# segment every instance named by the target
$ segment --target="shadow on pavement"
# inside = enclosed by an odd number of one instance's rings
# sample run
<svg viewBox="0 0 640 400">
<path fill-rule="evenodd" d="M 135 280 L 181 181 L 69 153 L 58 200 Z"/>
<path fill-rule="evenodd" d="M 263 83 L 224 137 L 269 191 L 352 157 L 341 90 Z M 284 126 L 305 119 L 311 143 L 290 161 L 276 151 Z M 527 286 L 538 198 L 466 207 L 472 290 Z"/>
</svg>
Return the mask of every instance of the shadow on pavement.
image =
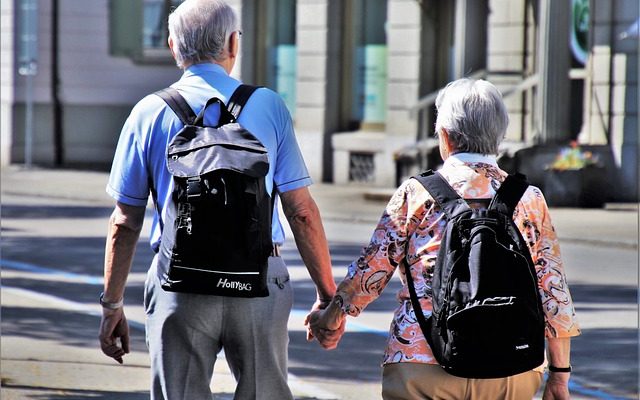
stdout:
<svg viewBox="0 0 640 400">
<path fill-rule="evenodd" d="M 637 305 L 638 301 L 638 287 L 631 285 L 612 285 L 590 284 L 573 284 L 569 284 L 573 301 L 584 304 L 594 304 L 609 303 L 620 304 L 625 303 L 633 305 Z M 598 309 L 602 309 L 600 306 Z"/>
<path fill-rule="evenodd" d="M 584 329 L 582 335 L 572 342 L 572 362 L 575 368 L 574 378 L 583 385 L 626 396 L 638 394 L 638 330 L 631 328 L 610 328 L 611 324 L 604 320 L 606 328 Z M 381 372 L 380 364 L 386 340 L 383 335 L 367 332 L 348 332 L 336 350 L 326 352 L 316 343 L 307 343 L 304 332 L 295 331 L 290 333 L 290 372 L 301 377 L 314 377 L 350 380 L 379 381 Z M 13 234 L 2 238 L 1 247 L 3 259 L 23 262 L 75 274 L 101 276 L 104 253 L 104 237 L 20 237 Z M 56 341 L 74 346 L 97 347 L 98 318 L 83 313 L 45 308 L 2 307 L 2 334 Z M 570 284 L 573 298 L 579 306 L 577 312 L 595 312 L 605 320 L 608 312 L 637 306 L 638 288 L 632 285 Z M 75 301 L 95 304 L 101 285 L 79 282 L 61 282 L 23 277 L 2 277 L 3 286 L 18 287 Z M 15 219 L 68 218 L 74 220 L 60 229 L 72 229 L 78 218 L 97 217 L 108 217 L 113 209 L 105 207 L 74 207 L 2 205 L 2 217 Z M 33 399 L 111 399 L 134 400 L 148 398 L 148 393 L 125 394 L 108 392 L 68 391 L 68 394 L 49 393 Z M 397 306 L 395 295 L 400 286 L 399 278 L 394 277 L 381 296 L 364 311 L 393 311 Z M 309 309 L 315 297 L 315 288 L 310 279 L 294 281 L 295 309 Z M 331 252 L 334 265 L 344 267 L 357 258 L 363 246 L 331 243 Z M 132 272 L 145 273 L 153 255 L 146 240 L 141 240 L 138 246 Z M 127 288 L 127 303 L 142 304 L 142 284 L 130 284 Z M 287 262 L 298 267 L 303 265 L 294 246 L 287 244 L 283 255 Z M 146 351 L 144 335 L 133 334 L 133 350 Z M 233 398 L 221 393 L 217 398 L 224 400 Z M 341 281 L 343 276 L 335 275 L 336 281 Z"/>
<path fill-rule="evenodd" d="M 77 206 L 40 206 L 26 205 L 4 204 L 3 203 L 0 214 L 2 218 L 23 219 L 53 219 L 57 218 L 74 219 L 97 218 L 109 218 L 113 210 L 113 207 Z"/>
<path fill-rule="evenodd" d="M 3 389 L 10 389 L 17 392 L 21 391 L 28 392 L 23 395 L 8 398 L 22 399 L 43 400 L 149 400 L 149 392 L 140 392 L 132 393 L 83 390 L 76 390 L 49 388 L 36 388 L 25 386 L 16 386 L 3 384 Z"/>
<path fill-rule="evenodd" d="M 99 351 L 98 332 L 100 318 L 82 313 L 48 308 L 6 307 L 2 306 L 2 336 L 14 336 L 40 340 L 50 340 L 65 345 L 80 347 L 93 348 Z M 147 350 L 143 334 L 131 334 L 130 339 L 130 344 L 132 351 L 146 352 Z"/>
<path fill-rule="evenodd" d="M 377 382 L 381 380 L 381 364 L 386 338 L 378 334 L 354 332 L 346 332 L 336 349 L 328 351 L 321 348 L 317 342 L 307 342 L 305 332 L 291 332 L 289 348 L 289 372 L 299 377 L 304 378 L 314 377 L 326 379 L 371 382 Z"/>
<path fill-rule="evenodd" d="M 3 236 L 0 245 L 3 259 L 22 262 L 37 266 L 55 269 L 55 271 L 102 277 L 103 272 L 105 237 L 37 237 Z M 153 257 L 153 253 L 147 240 L 139 240 L 132 266 L 132 272 L 146 273 Z M 68 225 L 60 229 L 73 230 L 73 225 Z M 106 234 L 106 222 L 105 224 L 105 236 Z"/>
<path fill-rule="evenodd" d="M 634 328 L 591 328 L 582 330 L 582 334 L 572 340 L 571 349 L 572 364 L 575 371 L 573 375 L 584 387 L 605 388 L 607 393 L 628 396 L 634 396 L 628 398 L 638 398 L 639 372 L 639 342 L 638 330 Z M 638 288 L 634 286 L 570 284 L 573 301 L 578 304 L 577 313 L 580 322 L 580 312 L 596 312 L 601 316 L 605 325 L 609 324 L 607 312 L 618 311 L 625 305 L 625 309 L 634 309 L 629 313 L 637 314 Z"/>
<path fill-rule="evenodd" d="M 629 396 L 634 399 L 638 399 L 638 329 L 617 329 L 592 329 L 584 330 L 581 336 L 572 340 L 571 362 L 574 369 L 573 376 L 585 387 L 602 389 L 609 394 L 616 394 L 622 396 Z"/>
</svg>

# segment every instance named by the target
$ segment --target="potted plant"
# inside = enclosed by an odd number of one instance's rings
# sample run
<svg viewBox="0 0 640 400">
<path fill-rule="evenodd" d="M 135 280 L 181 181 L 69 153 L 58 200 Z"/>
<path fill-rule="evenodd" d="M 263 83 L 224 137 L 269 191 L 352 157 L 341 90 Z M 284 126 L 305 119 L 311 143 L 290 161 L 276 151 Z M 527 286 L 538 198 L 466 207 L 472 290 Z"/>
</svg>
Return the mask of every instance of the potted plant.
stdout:
<svg viewBox="0 0 640 400">
<path fill-rule="evenodd" d="M 589 151 L 582 150 L 576 141 L 572 141 L 568 147 L 561 148 L 554 161 L 548 166 L 544 179 L 544 187 L 545 197 L 549 206 L 558 207 L 601 207 L 606 201 L 609 194 L 605 169 L 596 155 Z"/>
</svg>

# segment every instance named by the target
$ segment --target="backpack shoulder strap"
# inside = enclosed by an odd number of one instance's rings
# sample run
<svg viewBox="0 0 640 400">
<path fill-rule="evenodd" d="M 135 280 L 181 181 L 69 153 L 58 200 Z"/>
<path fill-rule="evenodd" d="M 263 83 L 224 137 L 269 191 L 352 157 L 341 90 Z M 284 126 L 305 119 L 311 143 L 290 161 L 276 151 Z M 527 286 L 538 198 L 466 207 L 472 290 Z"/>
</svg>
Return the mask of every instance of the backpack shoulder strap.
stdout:
<svg viewBox="0 0 640 400">
<path fill-rule="evenodd" d="M 251 96 L 255 90 L 261 87 L 251 85 L 241 84 L 234 92 L 231 96 L 226 107 L 237 120 L 240 114 L 246 103 Z"/>
<path fill-rule="evenodd" d="M 501 185 L 496 194 L 489 205 L 489 209 L 496 210 L 509 216 L 513 215 L 515 208 L 529 186 L 525 176 L 519 173 L 509 175 Z"/>
<path fill-rule="evenodd" d="M 162 98 L 165 102 L 179 118 L 184 125 L 188 125 L 193 124 L 197 116 L 196 115 L 184 98 L 177 90 L 171 87 L 169 87 L 156 92 L 154 93 Z"/>
<path fill-rule="evenodd" d="M 420 182 L 435 200 L 440 207 L 446 214 L 448 219 L 451 219 L 463 212 L 471 209 L 466 202 L 457 193 L 440 173 L 429 170 L 414 177 L 412 177 Z"/>
</svg>

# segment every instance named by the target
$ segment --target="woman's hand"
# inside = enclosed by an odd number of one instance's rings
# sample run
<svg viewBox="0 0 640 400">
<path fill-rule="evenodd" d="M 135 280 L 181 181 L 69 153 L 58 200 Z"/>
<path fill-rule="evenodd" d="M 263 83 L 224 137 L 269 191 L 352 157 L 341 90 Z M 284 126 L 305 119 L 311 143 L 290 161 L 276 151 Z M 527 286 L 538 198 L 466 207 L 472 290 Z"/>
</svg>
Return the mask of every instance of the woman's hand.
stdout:
<svg viewBox="0 0 640 400">
<path fill-rule="evenodd" d="M 312 341 L 315 337 L 323 348 L 330 350 L 336 348 L 345 330 L 346 324 L 346 317 L 337 303 L 332 301 L 326 309 L 313 309 L 306 317 L 304 322 L 307 327 L 307 340 Z"/>
</svg>

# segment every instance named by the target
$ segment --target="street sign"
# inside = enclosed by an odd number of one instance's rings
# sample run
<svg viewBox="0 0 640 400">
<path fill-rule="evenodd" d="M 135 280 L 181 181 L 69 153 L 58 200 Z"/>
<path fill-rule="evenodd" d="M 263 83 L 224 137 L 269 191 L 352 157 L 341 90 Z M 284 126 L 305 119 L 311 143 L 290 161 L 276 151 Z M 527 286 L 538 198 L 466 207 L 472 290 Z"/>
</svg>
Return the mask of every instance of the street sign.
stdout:
<svg viewBox="0 0 640 400">
<path fill-rule="evenodd" d="M 18 71 L 20 75 L 27 76 L 32 76 L 37 74 L 38 62 L 38 0 L 21 0 L 19 12 L 19 51 L 18 58 L 19 66 Z"/>
</svg>

